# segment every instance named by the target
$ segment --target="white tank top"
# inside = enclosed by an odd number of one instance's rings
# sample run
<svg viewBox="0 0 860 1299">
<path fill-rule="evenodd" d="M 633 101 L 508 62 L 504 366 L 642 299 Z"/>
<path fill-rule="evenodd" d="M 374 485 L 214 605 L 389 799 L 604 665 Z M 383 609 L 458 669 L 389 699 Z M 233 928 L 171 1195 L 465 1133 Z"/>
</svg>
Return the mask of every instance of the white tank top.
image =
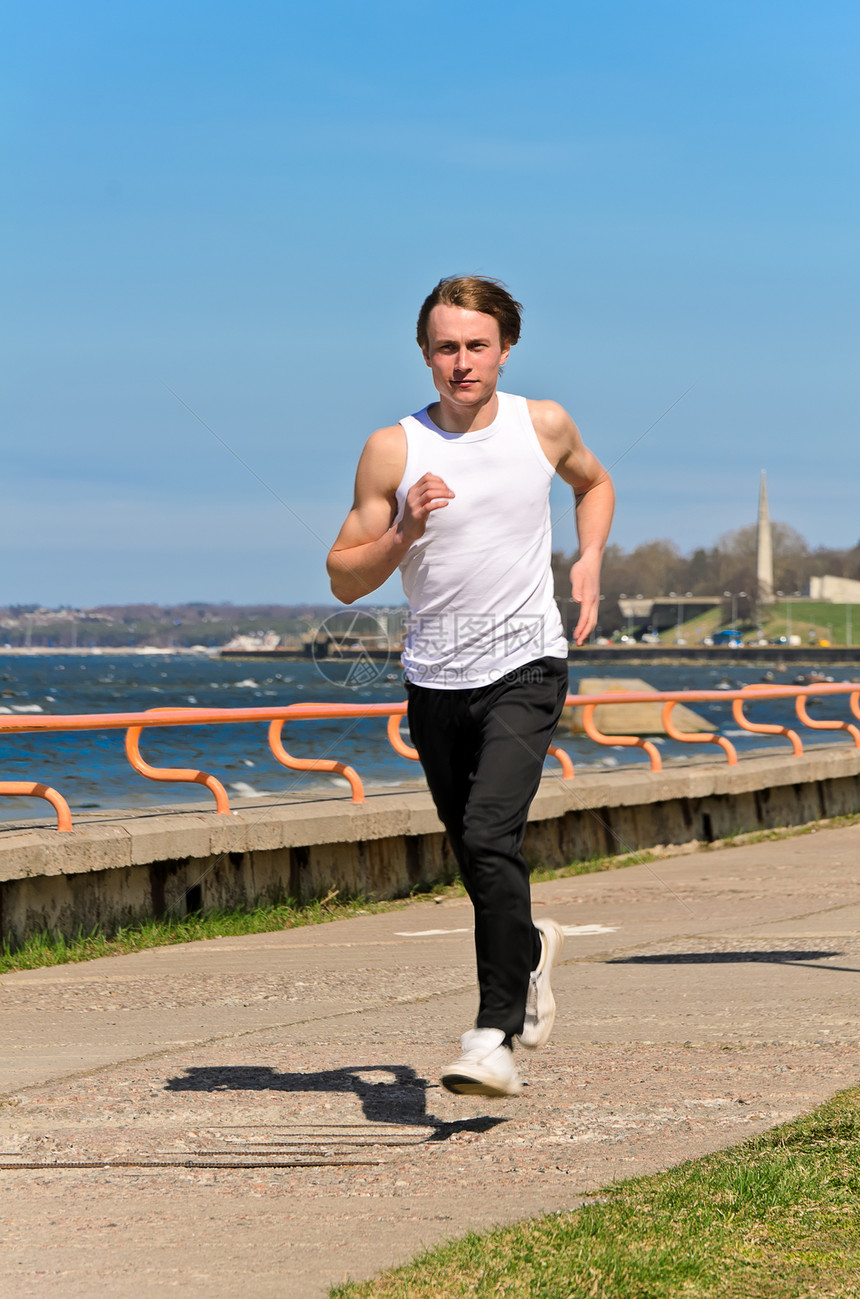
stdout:
<svg viewBox="0 0 860 1299">
<path fill-rule="evenodd" d="M 434 424 L 425 409 L 400 421 L 407 438 L 407 462 L 397 493 L 397 520 L 402 516 L 407 490 L 428 471 L 440 476 L 456 495 L 445 507 L 431 512 L 424 535 L 412 544 L 400 566 L 410 613 L 402 662 L 408 680 L 414 684 L 451 690 L 487 685 L 508 672 L 544 656 L 567 658 L 568 647 L 553 594 L 549 489 L 555 470 L 543 453 L 524 398 L 499 392 L 497 416 L 489 427 L 460 434 L 444 432 Z"/>
</svg>

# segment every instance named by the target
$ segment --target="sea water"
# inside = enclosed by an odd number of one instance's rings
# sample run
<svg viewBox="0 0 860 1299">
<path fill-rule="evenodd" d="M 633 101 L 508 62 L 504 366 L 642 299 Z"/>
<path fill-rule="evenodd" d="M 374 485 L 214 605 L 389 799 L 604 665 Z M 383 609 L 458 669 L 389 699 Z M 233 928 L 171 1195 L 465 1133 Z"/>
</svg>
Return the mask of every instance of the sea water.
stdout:
<svg viewBox="0 0 860 1299">
<path fill-rule="evenodd" d="M 102 654 L 0 655 L 0 716 L 126 712 L 180 706 L 225 708 L 279 706 L 297 703 L 398 703 L 406 697 L 398 662 L 374 664 L 362 686 L 340 684 L 311 660 L 230 660 L 182 654 Z M 0 780 L 35 780 L 57 788 L 75 811 L 204 802 L 211 796 L 199 785 L 152 782 L 134 772 L 125 757 L 123 731 L 94 730 L 89 732 L 0 734 Z M 323 773 L 289 771 L 275 761 L 267 745 L 267 722 L 156 729 L 141 735 L 141 755 L 154 766 L 197 768 L 217 776 L 233 798 L 286 799 L 304 795 L 349 798 L 344 779 Z M 387 740 L 385 718 L 287 722 L 282 743 L 295 757 L 332 759 L 354 766 L 369 790 L 421 780 L 419 765 L 396 754 Z M 658 690 L 713 689 L 722 683 L 738 687 L 762 680 L 762 669 L 754 665 L 661 664 L 591 663 L 581 654 L 570 665 L 572 691 L 582 676 L 621 677 L 641 676 Z M 639 749 L 597 746 L 581 734 L 558 737 L 580 771 L 649 763 Z M 740 753 L 767 748 L 788 752 L 786 740 L 739 732 L 728 700 L 693 706 L 730 738 Z M 713 745 L 688 745 L 658 737 L 664 763 L 723 760 Z M 42 800 L 0 797 L 0 819 L 7 823 L 46 815 Z M 793 702 L 770 700 L 755 704 L 754 720 L 795 725 Z M 846 699 L 824 698 L 810 710 L 816 717 L 850 719 Z M 804 745 L 851 742 L 846 735 L 803 730 Z M 774 681 L 790 683 L 797 669 L 773 673 Z M 559 769 L 550 759 L 547 770 Z"/>
</svg>

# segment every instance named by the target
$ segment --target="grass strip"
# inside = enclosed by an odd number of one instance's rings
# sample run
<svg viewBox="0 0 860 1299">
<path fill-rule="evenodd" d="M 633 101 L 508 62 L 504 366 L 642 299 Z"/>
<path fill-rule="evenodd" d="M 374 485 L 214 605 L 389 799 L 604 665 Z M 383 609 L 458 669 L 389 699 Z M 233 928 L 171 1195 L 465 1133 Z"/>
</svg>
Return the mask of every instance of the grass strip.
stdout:
<svg viewBox="0 0 860 1299">
<path fill-rule="evenodd" d="M 345 899 L 334 888 L 326 897 L 301 903 L 289 899 L 276 903 L 201 912 L 177 918 L 153 919 L 131 924 L 109 934 L 98 929 L 69 938 L 49 930 L 28 937 L 22 945 L 13 948 L 6 939 L 0 945 L 0 973 L 90 960 L 173 944 L 281 930 L 400 908 L 431 896 L 438 901 L 466 894 L 459 881 L 415 891 L 404 899 L 376 900 L 360 896 Z M 647 850 L 577 861 L 560 868 L 531 867 L 531 881 L 537 883 L 654 862 L 675 854 L 671 849 L 651 852 Z M 800 826 L 741 834 L 721 840 L 718 845 L 700 845 L 699 851 L 814 833 L 818 829 L 857 824 L 860 816 L 853 814 Z"/>
<path fill-rule="evenodd" d="M 0 946 L 0 973 L 90 960 L 162 946 L 225 937 L 277 931 L 402 908 L 429 897 L 441 902 L 450 897 L 465 896 L 463 885 L 457 881 L 450 884 L 440 884 L 399 899 L 376 900 L 361 896 L 342 898 L 334 888 L 325 898 L 300 903 L 287 899 L 280 903 L 230 909 L 213 909 L 181 917 L 146 920 L 125 926 L 110 934 L 97 929 L 68 938 L 57 932 L 44 931 L 30 936 L 14 949 L 5 939 Z M 531 878 L 536 882 L 624 867 L 652 860 L 652 854 L 637 853 L 623 857 L 596 858 L 557 869 L 534 869 Z"/>
<path fill-rule="evenodd" d="M 89 960 L 115 955 L 120 955 L 155 947 L 225 937 L 277 931 L 383 911 L 406 905 L 408 900 L 376 901 L 360 897 L 341 900 L 334 889 L 327 897 L 302 904 L 287 900 L 279 904 L 193 913 L 183 917 L 148 920 L 126 926 L 109 935 L 98 929 L 69 938 L 51 931 L 37 933 L 13 950 L 5 940 L 0 949 L 0 973 Z"/>
<path fill-rule="evenodd" d="M 752 1299 L 856 1299 L 860 1292 L 860 1087 L 844 1091 L 814 1112 L 737 1146 L 658 1174 L 613 1184 L 601 1192 L 599 1202 L 465 1238 L 428 1250 L 408 1265 L 385 1272 L 372 1281 L 334 1286 L 331 1299 L 459 1299 L 504 1296 L 510 1299 Z"/>
</svg>

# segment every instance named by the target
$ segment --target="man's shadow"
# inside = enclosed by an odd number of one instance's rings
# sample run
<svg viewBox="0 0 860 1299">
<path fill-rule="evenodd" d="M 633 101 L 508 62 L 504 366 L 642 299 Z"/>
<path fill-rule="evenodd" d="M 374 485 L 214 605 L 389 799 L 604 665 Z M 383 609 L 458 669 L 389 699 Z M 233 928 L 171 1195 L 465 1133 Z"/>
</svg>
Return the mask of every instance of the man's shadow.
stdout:
<svg viewBox="0 0 860 1299">
<path fill-rule="evenodd" d="M 189 1067 L 184 1075 L 167 1079 L 164 1090 L 197 1092 L 270 1091 L 289 1093 L 325 1092 L 352 1093 L 359 1099 L 365 1119 L 374 1123 L 432 1128 L 431 1141 L 443 1141 L 460 1132 L 485 1132 L 508 1120 L 502 1116 L 486 1116 L 450 1121 L 435 1118 L 427 1112 L 426 1094 L 430 1084 L 408 1065 L 357 1065 L 327 1071 L 296 1073 L 280 1072 L 270 1066 L 229 1066 Z M 367 1075 L 385 1075 L 378 1079 Z"/>
<path fill-rule="evenodd" d="M 729 964 L 757 962 L 798 966 L 826 971 L 845 972 L 860 972 L 859 968 L 817 964 L 819 961 L 842 955 L 842 951 L 812 949 L 808 950 L 761 950 L 757 949 L 745 951 L 714 951 L 658 953 L 607 958 L 606 964 L 672 965 L 679 964 Z"/>
</svg>

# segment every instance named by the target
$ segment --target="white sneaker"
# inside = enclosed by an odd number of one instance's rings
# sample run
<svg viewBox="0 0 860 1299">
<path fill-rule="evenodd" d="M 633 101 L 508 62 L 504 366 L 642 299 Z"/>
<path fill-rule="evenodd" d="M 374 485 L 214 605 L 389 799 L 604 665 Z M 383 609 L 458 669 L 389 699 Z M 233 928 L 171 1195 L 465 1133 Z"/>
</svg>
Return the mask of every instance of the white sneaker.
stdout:
<svg viewBox="0 0 860 1299">
<path fill-rule="evenodd" d="M 515 1069 L 512 1050 L 504 1045 L 504 1032 L 499 1029 L 476 1028 L 466 1032 L 460 1039 L 464 1055 L 442 1073 L 441 1082 L 446 1089 L 456 1094 L 479 1095 L 494 1097 L 519 1095 L 523 1087 Z"/>
<path fill-rule="evenodd" d="M 560 924 L 550 919 L 541 919 L 536 922 L 536 927 L 541 933 L 542 952 L 538 967 L 530 974 L 523 1031 L 517 1039 L 525 1048 L 534 1049 L 544 1045 L 550 1037 L 556 1014 L 556 1004 L 551 987 L 551 970 L 564 944 L 564 934 Z"/>
</svg>

